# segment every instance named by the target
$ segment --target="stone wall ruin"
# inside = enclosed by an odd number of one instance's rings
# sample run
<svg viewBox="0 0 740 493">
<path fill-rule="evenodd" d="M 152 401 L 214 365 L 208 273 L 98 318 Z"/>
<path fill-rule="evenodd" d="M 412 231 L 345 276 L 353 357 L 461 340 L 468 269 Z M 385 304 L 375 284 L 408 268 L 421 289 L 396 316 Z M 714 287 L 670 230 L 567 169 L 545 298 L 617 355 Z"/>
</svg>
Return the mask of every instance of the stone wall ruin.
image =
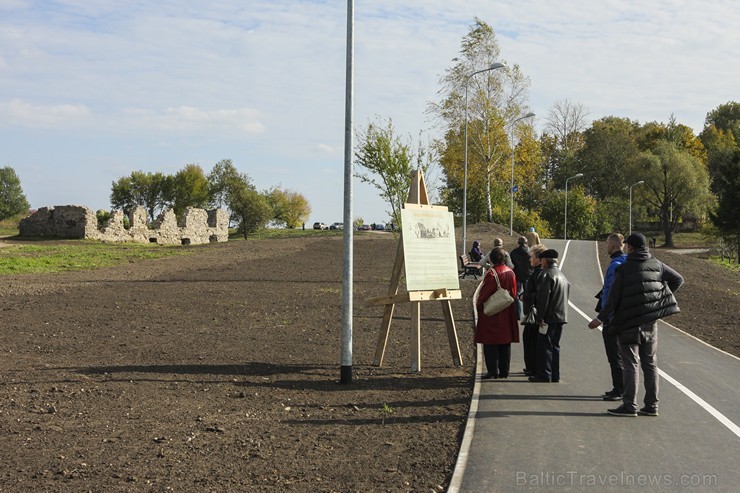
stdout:
<svg viewBox="0 0 740 493">
<path fill-rule="evenodd" d="M 154 243 L 166 245 L 183 244 L 200 244 L 227 241 L 229 220 L 227 212 L 222 209 L 207 210 L 195 208 L 187 208 L 179 222 L 171 209 L 164 210 L 150 227 L 147 223 L 147 213 L 143 207 L 136 207 L 128 216 L 129 224 L 125 225 L 123 211 L 113 209 L 111 218 L 99 228 L 96 213 L 85 206 L 68 205 L 66 206 L 44 207 L 22 220 L 19 225 L 19 235 L 26 237 L 50 237 L 99 240 L 105 242 L 127 242 Z"/>
</svg>

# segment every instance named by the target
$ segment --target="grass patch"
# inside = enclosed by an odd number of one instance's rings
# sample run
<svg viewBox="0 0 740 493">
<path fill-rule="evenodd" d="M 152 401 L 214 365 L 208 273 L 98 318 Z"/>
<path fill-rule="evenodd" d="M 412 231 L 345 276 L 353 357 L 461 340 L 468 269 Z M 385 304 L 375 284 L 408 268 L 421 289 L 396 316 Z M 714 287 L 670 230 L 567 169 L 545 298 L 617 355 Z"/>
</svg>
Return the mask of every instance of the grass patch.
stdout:
<svg viewBox="0 0 740 493">
<path fill-rule="evenodd" d="M 739 264 L 732 260 L 726 259 L 722 259 L 719 257 L 710 257 L 709 261 L 714 264 L 721 267 L 736 273 L 740 273 L 740 264 Z"/>
<path fill-rule="evenodd" d="M 163 246 L 144 244 L 118 244 L 95 242 L 80 240 L 67 240 L 48 244 L 28 245 L 16 245 L 0 248 L 0 275 L 36 273 L 50 273 L 74 270 L 92 269 L 139 261 L 192 253 L 189 249 L 178 246 Z"/>
</svg>

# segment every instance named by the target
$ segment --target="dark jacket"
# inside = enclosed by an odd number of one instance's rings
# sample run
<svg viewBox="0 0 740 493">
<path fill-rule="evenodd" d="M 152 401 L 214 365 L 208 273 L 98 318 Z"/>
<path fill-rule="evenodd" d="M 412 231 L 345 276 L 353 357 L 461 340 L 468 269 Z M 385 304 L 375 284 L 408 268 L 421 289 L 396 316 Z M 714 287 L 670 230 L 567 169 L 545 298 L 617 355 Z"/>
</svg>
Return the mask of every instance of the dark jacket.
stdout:
<svg viewBox="0 0 740 493">
<path fill-rule="evenodd" d="M 620 340 L 634 344 L 639 326 L 655 321 L 680 311 L 673 293 L 683 285 L 684 278 L 674 270 L 651 256 L 646 250 L 640 249 L 628 254 L 625 262 L 615 270 L 615 276 L 604 305 L 598 317 L 602 322 L 608 320 L 610 333 L 620 335 Z M 620 333 L 629 332 L 622 337 Z"/>
<path fill-rule="evenodd" d="M 531 311 L 532 307 L 536 306 L 536 301 L 537 287 L 539 279 L 543 272 L 540 266 L 534 268 L 532 273 L 526 281 L 524 291 L 522 294 L 523 312 L 525 316 Z"/>
<path fill-rule="evenodd" d="M 525 245 L 520 245 L 511 251 L 510 257 L 513 264 L 517 282 L 524 284 L 532 273 L 533 269 L 530 263 L 530 257 L 529 248 Z"/>
<path fill-rule="evenodd" d="M 475 240 L 472 245 L 472 247 L 469 253 L 469 257 L 470 261 L 475 262 L 479 262 L 483 258 L 484 254 L 480 248 L 480 244 L 478 240 Z"/>
<path fill-rule="evenodd" d="M 538 318 L 548 324 L 553 323 L 567 323 L 568 304 L 570 283 L 560 270 L 557 264 L 542 270 L 542 273 L 539 279 L 536 297 L 536 305 L 538 314 Z"/>
</svg>

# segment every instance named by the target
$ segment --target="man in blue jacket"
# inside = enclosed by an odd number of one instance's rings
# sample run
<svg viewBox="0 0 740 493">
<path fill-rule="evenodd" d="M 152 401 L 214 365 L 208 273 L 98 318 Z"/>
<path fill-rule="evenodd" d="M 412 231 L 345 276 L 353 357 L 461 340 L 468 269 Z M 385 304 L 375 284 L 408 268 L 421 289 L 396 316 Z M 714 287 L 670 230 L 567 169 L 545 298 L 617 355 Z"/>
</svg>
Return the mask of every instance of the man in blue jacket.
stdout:
<svg viewBox="0 0 740 493">
<path fill-rule="evenodd" d="M 638 364 L 643 369 L 645 390 L 644 407 L 639 410 L 641 415 L 658 416 L 658 394 L 659 376 L 656 357 L 658 340 L 657 320 L 680 311 L 673 293 L 683 285 L 684 279 L 679 273 L 651 256 L 648 250 L 646 237 L 640 233 L 633 233 L 625 240 L 627 260 L 616 269 L 614 279 L 607 299 L 596 320 L 602 322 L 609 320 L 609 332 L 617 335 L 623 366 L 623 380 L 624 386 L 621 406 L 607 411 L 611 416 L 637 416 L 637 387 L 639 383 Z"/>
<path fill-rule="evenodd" d="M 608 320 L 605 320 L 602 332 L 603 340 L 608 362 L 610 366 L 612 382 L 612 389 L 604 393 L 603 399 L 607 401 L 618 401 L 622 399 L 623 389 L 623 373 L 621 357 L 620 357 L 617 337 L 608 330 Z M 607 300 L 614 278 L 617 267 L 625 262 L 626 256 L 623 252 L 624 244 L 623 246 L 624 236 L 618 233 L 614 233 L 609 235 L 606 242 L 606 250 L 611 259 L 604 278 L 603 288 L 600 293 L 597 311 L 601 311 L 602 306 Z M 602 323 L 596 318 L 589 323 L 589 328 L 594 329 Z"/>
</svg>

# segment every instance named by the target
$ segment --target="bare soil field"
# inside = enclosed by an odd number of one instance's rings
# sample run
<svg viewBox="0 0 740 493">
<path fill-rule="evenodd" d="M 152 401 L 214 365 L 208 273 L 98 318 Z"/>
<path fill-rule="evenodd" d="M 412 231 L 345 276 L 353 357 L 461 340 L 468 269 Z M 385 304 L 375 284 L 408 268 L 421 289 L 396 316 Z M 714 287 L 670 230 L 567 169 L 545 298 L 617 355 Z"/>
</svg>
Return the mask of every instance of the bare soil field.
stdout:
<svg viewBox="0 0 740 493">
<path fill-rule="evenodd" d="M 383 368 L 372 366 L 383 307 L 365 305 L 364 299 L 386 294 L 397 242 L 388 232 L 356 236 L 354 268 L 353 384 L 340 385 L 342 239 L 338 237 L 239 241 L 191 248 L 193 254 L 90 271 L 0 278 L 0 405 L 0 491 L 242 491 L 265 492 L 444 491 L 451 477 L 470 401 L 475 363 L 469 302 L 477 281 L 461 281 L 464 300 L 452 302 L 463 358 L 463 367 L 453 367 L 440 307 L 433 302 L 422 305 L 422 372 L 410 374 L 411 334 L 408 305 L 397 305 Z M 735 317 L 740 284 L 736 276 L 696 259 L 672 256 L 665 260 L 688 278 L 678 297 L 684 311 L 669 322 L 734 354 L 740 353 Z M 490 245 L 494 236 L 505 238 L 508 248 L 514 244 L 496 225 L 474 225 L 468 235 Z"/>
</svg>

